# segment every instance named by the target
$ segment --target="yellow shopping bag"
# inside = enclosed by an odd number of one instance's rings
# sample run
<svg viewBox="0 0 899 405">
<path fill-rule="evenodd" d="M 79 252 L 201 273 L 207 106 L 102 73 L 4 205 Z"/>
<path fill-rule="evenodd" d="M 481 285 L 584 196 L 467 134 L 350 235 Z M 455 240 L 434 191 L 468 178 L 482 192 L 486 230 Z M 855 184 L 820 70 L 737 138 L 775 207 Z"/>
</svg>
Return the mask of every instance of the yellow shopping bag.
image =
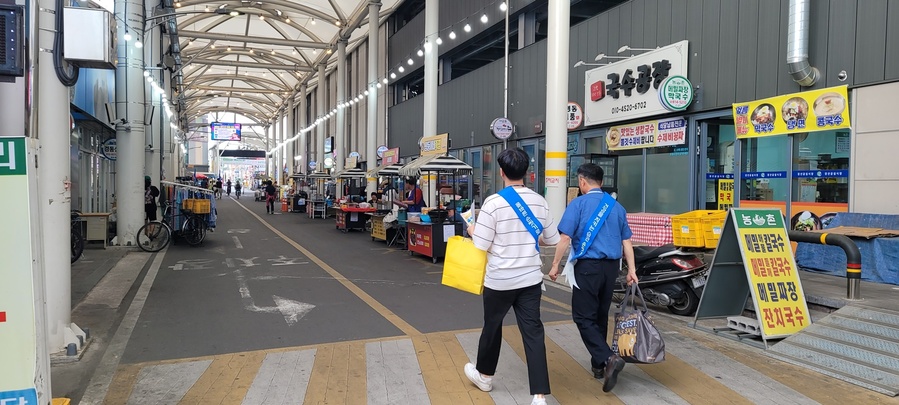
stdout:
<svg viewBox="0 0 899 405">
<path fill-rule="evenodd" d="M 479 295 L 483 292 L 484 279 L 486 274 L 487 252 L 479 249 L 473 244 L 472 240 L 458 236 L 453 236 L 448 239 L 444 262 L 442 284 L 467 292 Z"/>
</svg>

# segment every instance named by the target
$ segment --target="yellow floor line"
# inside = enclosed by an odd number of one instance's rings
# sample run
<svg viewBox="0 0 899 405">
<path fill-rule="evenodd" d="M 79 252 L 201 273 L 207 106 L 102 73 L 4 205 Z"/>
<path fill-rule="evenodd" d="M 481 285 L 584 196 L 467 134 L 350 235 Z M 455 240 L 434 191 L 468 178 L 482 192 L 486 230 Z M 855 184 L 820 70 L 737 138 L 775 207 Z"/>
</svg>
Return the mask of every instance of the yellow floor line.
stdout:
<svg viewBox="0 0 899 405">
<path fill-rule="evenodd" d="M 753 403 L 717 380 L 671 354 L 666 354 L 664 362 L 655 364 L 643 365 L 637 365 L 641 370 L 691 404 L 707 404 L 711 405 L 728 404 L 749 404 Z"/>
<path fill-rule="evenodd" d="M 139 365 L 120 365 L 108 389 L 104 404 L 126 404 L 136 383 L 140 370 L 144 367 Z"/>
<path fill-rule="evenodd" d="M 436 333 L 427 335 L 415 336 L 411 338 L 417 355 L 424 382 L 432 405 L 481 404 L 494 404 L 492 398 L 486 393 L 481 391 L 468 381 L 464 374 L 463 367 L 468 361 L 467 355 L 453 333 Z"/>
<path fill-rule="evenodd" d="M 238 202 L 237 204 L 247 212 L 258 220 L 273 232 L 302 253 L 324 270 L 340 283 L 404 333 L 409 336 L 420 335 L 419 331 L 368 294 L 332 267 L 319 258 L 310 251 L 296 242 L 267 222 L 254 212 Z"/>
<path fill-rule="evenodd" d="M 180 401 L 181 404 L 210 404 L 233 403 L 235 399 L 242 401 L 249 389 L 255 376 L 265 359 L 265 353 L 254 353 L 250 354 L 233 354 L 217 356 L 206 370 Z"/>
</svg>

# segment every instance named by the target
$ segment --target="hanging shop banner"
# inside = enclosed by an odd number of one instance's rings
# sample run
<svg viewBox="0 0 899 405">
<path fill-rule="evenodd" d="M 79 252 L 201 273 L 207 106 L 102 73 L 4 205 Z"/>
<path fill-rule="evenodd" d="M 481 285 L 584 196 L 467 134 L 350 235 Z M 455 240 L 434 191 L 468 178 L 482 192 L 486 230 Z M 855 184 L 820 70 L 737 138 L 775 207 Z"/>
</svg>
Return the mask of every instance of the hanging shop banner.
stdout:
<svg viewBox="0 0 899 405">
<path fill-rule="evenodd" d="M 657 120 L 612 127 L 607 131 L 606 140 L 609 150 L 620 150 L 679 145 L 685 144 L 686 138 L 687 121 L 682 117 L 675 117 L 662 120 Z"/>
<path fill-rule="evenodd" d="M 850 128 L 848 104 L 847 85 L 785 95 L 744 103 L 732 104 L 737 138 L 742 139 L 796 133 L 801 133 Z"/>
<path fill-rule="evenodd" d="M 789 241 L 783 217 L 778 210 L 733 209 L 733 219 L 742 253 L 744 266 L 762 334 L 767 338 L 785 337 L 800 331 L 811 323 L 806 302 L 798 274 L 798 270 Z"/>
<path fill-rule="evenodd" d="M 384 152 L 382 157 L 384 165 L 389 165 L 394 164 L 399 162 L 399 148 L 390 148 Z"/>
<path fill-rule="evenodd" d="M 727 210 L 733 207 L 734 201 L 734 180 L 732 179 L 722 179 L 718 180 L 717 205 L 717 210 Z"/>
<path fill-rule="evenodd" d="M 0 190 L 16 190 L 0 198 L 0 210 L 3 214 L 3 225 L 8 231 L 0 232 L 0 255 L 3 259 L 2 281 L 0 285 L 0 348 L 0 398 L 0 403 L 21 404 L 20 398 L 38 403 L 34 395 L 35 367 L 37 356 L 33 287 L 31 217 L 29 201 L 29 183 L 27 173 L 26 137 L 0 137 Z"/>
<path fill-rule="evenodd" d="M 421 138 L 420 142 L 421 156 L 438 155 L 446 154 L 448 150 L 448 134 L 444 134 Z"/>
<path fill-rule="evenodd" d="M 585 96 L 584 107 L 585 125 L 589 126 L 662 114 L 685 109 L 692 100 L 692 87 L 688 98 L 680 90 L 680 85 L 690 82 L 686 80 L 689 58 L 688 41 L 684 40 L 661 48 L 644 53 L 604 66 L 589 70 L 585 74 Z M 663 83 L 670 77 L 679 76 L 684 79 L 672 81 L 669 89 L 677 95 L 669 97 L 660 95 Z M 666 98 L 671 101 L 668 105 L 663 102 Z M 684 97 L 683 101 L 675 97 Z"/>
</svg>

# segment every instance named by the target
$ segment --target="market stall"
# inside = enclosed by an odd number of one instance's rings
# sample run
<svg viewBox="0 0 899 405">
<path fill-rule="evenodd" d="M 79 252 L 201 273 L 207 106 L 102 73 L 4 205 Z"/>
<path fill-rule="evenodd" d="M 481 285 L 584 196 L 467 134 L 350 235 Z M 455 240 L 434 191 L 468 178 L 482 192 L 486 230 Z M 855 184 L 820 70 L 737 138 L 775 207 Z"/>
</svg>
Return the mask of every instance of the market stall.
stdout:
<svg viewBox="0 0 899 405">
<path fill-rule="evenodd" d="M 336 228 L 345 233 L 351 230 L 365 231 L 368 216 L 366 214 L 376 212 L 374 208 L 359 207 L 357 203 L 348 203 L 335 207 Z"/>
<path fill-rule="evenodd" d="M 332 209 L 334 209 L 336 228 L 344 232 L 354 229 L 364 231 L 368 217 L 364 214 L 376 211 L 376 209 L 365 206 L 359 206 L 359 202 L 364 202 L 364 196 L 359 196 L 364 192 L 358 192 L 358 186 L 356 183 L 364 181 L 366 174 L 361 168 L 352 167 L 335 173 L 331 176 L 338 181 L 338 188 L 347 185 L 351 193 L 345 195 L 340 199 L 339 204 Z"/>
<path fill-rule="evenodd" d="M 371 220 L 371 234 L 372 240 L 388 241 L 392 239 L 391 233 L 397 231 L 393 224 L 384 223 L 389 214 L 393 212 L 394 204 L 390 195 L 395 193 L 384 192 L 384 190 L 379 190 L 380 193 L 381 203 L 375 206 L 376 211 L 368 214 Z M 391 163 L 368 171 L 367 176 L 372 178 L 379 177 L 386 177 L 392 179 L 399 178 L 399 170 L 403 165 L 399 163 Z M 387 182 L 393 188 L 392 182 Z M 394 220 L 388 222 L 396 222 L 396 218 Z"/>
<path fill-rule="evenodd" d="M 326 217 L 327 204 L 326 183 L 332 178 L 329 174 L 322 172 L 316 172 L 311 174 L 307 177 L 313 186 L 311 195 L 306 202 L 306 212 L 310 218 L 314 218 L 318 217 L 322 218 Z"/>
<path fill-rule="evenodd" d="M 408 247 L 410 255 L 418 253 L 431 258 L 434 263 L 445 256 L 446 244 L 450 237 L 456 235 L 461 235 L 463 224 L 455 220 L 443 206 L 437 193 L 438 187 L 433 187 L 434 191 L 426 193 L 425 200 L 429 205 L 437 203 L 437 207 L 422 211 L 422 216 L 417 217 L 410 214 L 407 223 L 407 235 Z M 467 164 L 451 156 L 439 155 L 427 155 L 406 165 L 399 170 L 399 174 L 405 176 L 429 176 L 437 179 L 441 174 L 452 175 L 453 180 L 451 186 L 456 188 L 456 174 L 470 174 L 473 168 Z M 420 219 L 423 217 L 431 221 L 427 221 Z"/>
</svg>

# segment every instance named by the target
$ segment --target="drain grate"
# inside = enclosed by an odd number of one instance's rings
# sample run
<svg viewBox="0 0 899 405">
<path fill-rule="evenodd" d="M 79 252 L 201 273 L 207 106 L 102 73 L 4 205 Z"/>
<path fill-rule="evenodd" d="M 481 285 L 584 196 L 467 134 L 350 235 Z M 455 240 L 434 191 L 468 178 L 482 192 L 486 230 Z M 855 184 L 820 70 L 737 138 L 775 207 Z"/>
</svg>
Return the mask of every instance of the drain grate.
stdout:
<svg viewBox="0 0 899 405">
<path fill-rule="evenodd" d="M 771 356 L 789 363 L 799 365 L 842 380 L 891 396 L 899 395 L 899 347 L 895 343 L 899 334 L 899 312 L 856 305 L 848 305 L 792 336 L 772 346 L 766 353 Z"/>
</svg>

